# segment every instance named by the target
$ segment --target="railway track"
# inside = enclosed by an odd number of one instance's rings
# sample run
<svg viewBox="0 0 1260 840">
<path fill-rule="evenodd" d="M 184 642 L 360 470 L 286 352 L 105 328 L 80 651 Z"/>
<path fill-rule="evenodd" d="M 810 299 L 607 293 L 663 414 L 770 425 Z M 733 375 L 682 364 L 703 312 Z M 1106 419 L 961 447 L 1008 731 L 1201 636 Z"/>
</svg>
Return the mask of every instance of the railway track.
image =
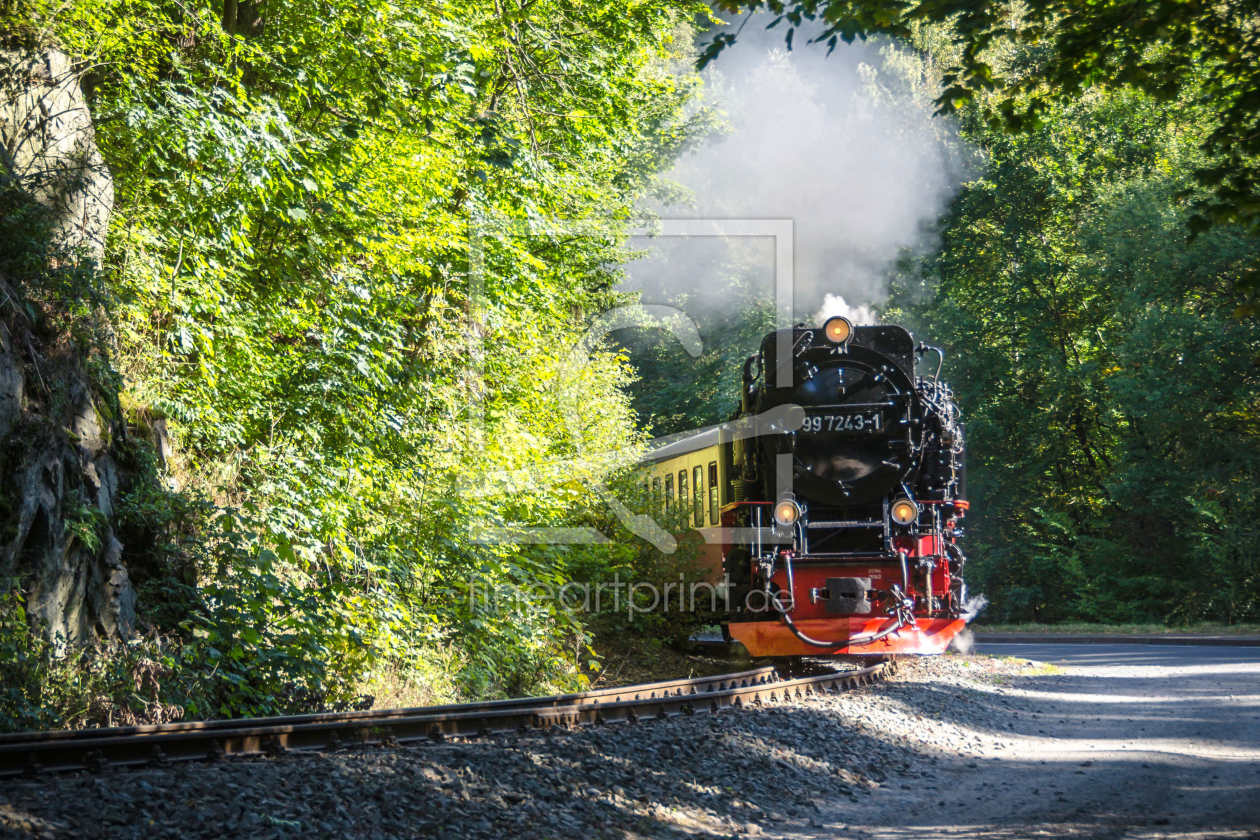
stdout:
<svg viewBox="0 0 1260 840">
<path fill-rule="evenodd" d="M 425 740 L 440 741 L 450 738 L 549 732 L 584 725 L 600 725 L 671 716 L 712 713 L 722 709 L 786 700 L 823 692 L 838 692 L 869 683 L 894 671 L 896 663 L 892 659 L 855 670 L 832 670 L 786 680 L 768 666 L 735 673 L 594 690 L 584 693 L 439 706 L 358 711 L 219 721 L 187 722 L 147 726 L 0 734 L 0 776 L 101 769 L 113 766 L 140 766 L 184 760 L 215 760 L 230 756 L 281 754 L 289 750 L 335 750 L 347 747 L 389 746 Z"/>
</svg>

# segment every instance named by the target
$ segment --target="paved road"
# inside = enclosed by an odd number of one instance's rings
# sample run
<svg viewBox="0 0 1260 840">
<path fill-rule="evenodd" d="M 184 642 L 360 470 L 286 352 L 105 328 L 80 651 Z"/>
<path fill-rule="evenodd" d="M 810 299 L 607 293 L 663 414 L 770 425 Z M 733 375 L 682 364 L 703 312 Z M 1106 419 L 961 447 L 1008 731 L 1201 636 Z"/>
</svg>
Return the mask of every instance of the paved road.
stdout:
<svg viewBox="0 0 1260 840">
<path fill-rule="evenodd" d="M 975 652 L 1036 660 L 1056 666 L 1040 674 L 1005 682 L 988 706 L 998 712 L 995 724 L 975 730 L 985 743 L 978 757 L 943 756 L 934 787 L 887 795 L 882 807 L 853 815 L 847 833 L 861 840 L 931 840 L 960 837 L 1005 840 L 1032 838 L 1098 838 L 1102 840 L 1260 840 L 1260 649 L 1086 644 L 980 644 Z"/>
<path fill-rule="evenodd" d="M 1245 663 L 1260 663 L 1260 647 L 1200 647 L 1181 645 L 1160 645 L 1043 643 L 1027 644 L 995 643 L 977 642 L 974 649 L 978 653 L 996 656 L 1015 656 L 1054 664 L 1089 667 L 1128 666 L 1181 667 L 1212 664 Z"/>
</svg>

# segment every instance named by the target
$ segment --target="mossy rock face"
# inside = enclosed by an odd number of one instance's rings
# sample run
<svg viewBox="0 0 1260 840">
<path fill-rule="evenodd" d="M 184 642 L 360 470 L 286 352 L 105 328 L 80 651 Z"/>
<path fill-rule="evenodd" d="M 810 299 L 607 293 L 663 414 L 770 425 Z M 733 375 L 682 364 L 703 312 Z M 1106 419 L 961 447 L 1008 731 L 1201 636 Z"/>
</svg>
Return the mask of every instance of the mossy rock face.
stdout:
<svg viewBox="0 0 1260 840">
<path fill-rule="evenodd" d="M 61 646 L 130 638 L 134 634 L 136 597 L 115 529 L 118 495 L 127 478 L 119 448 L 126 445 L 126 425 L 112 406 L 118 403 L 111 383 L 96 382 L 89 372 L 101 350 L 66 332 L 77 316 L 59 310 L 68 296 L 58 289 L 69 274 L 89 282 L 101 260 L 113 196 L 113 183 L 94 142 L 91 116 L 71 64 L 58 50 L 43 49 L 26 53 L 0 52 L 0 227 L 11 232 L 21 253 L 7 249 L 0 267 L 0 433 L 0 577 L 19 584 L 30 623 Z"/>
<path fill-rule="evenodd" d="M 104 252 L 105 238 L 114 198 L 113 181 L 96 146 L 92 120 L 73 65 L 65 55 L 53 48 L 29 52 L 0 51 L 0 176 L 51 212 L 51 243 L 54 247 L 86 256 L 99 266 Z"/>
<path fill-rule="evenodd" d="M 122 557 L 123 545 L 115 534 L 113 524 L 116 503 L 123 474 L 101 432 L 99 419 L 86 386 L 72 387 L 76 397 L 69 430 L 36 416 L 20 431 L 28 437 L 18 445 L 26 454 L 6 478 L 17 485 L 16 533 L 6 552 L 6 565 L 24 582 L 28 614 L 50 637 L 75 645 L 93 638 L 125 639 L 133 635 L 136 595 Z"/>
</svg>

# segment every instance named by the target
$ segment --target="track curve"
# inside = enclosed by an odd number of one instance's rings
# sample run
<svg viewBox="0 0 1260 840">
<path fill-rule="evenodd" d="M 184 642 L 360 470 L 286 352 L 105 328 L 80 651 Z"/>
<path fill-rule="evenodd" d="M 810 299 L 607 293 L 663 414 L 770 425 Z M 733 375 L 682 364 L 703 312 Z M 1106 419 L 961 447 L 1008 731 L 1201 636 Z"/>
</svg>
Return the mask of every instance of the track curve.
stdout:
<svg viewBox="0 0 1260 840">
<path fill-rule="evenodd" d="M 281 717 L 178 723 L 148 726 L 0 734 L 0 776 L 165 763 L 174 760 L 218 759 L 230 755 L 280 754 L 288 750 L 333 750 L 353 746 L 391 746 L 408 742 L 512 733 L 524 734 L 585 725 L 600 725 L 681 714 L 701 714 L 828 691 L 838 692 L 872 682 L 896 670 L 894 659 L 863 668 L 782 679 L 771 666 L 707 677 L 672 680 L 553 696 L 424 707 L 324 713 Z"/>
</svg>

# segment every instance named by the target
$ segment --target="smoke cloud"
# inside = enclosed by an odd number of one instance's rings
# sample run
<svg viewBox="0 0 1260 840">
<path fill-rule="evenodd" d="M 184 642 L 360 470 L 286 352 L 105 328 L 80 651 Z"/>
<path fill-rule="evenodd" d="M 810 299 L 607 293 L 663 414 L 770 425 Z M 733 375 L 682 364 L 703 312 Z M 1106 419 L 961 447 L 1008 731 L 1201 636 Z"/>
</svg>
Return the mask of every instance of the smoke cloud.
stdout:
<svg viewBox="0 0 1260 840">
<path fill-rule="evenodd" d="M 933 226 L 962 179 L 962 152 L 950 123 L 934 116 L 935 77 L 919 56 L 891 45 L 841 44 L 829 58 L 824 45 L 805 45 L 800 31 L 793 52 L 784 50 L 782 28 L 766 31 L 767 16 L 750 19 L 737 40 L 705 72 L 710 107 L 720 109 L 730 130 L 679 161 L 670 176 L 694 196 L 691 206 L 664 202 L 656 208 L 664 218 L 792 219 L 794 223 L 796 319 L 847 306 L 866 324 L 874 320 L 871 308 L 886 299 L 886 275 L 903 249 L 919 250 L 934 244 Z M 773 243 L 769 240 L 738 244 L 658 239 L 634 243 L 652 249 L 647 259 L 631 264 L 625 289 L 643 291 L 645 302 L 707 298 L 731 296 L 731 275 L 741 275 L 743 292 L 754 286 L 764 294 L 773 287 Z"/>
<path fill-rule="evenodd" d="M 827 293 L 824 298 L 822 305 L 813 316 L 812 321 L 815 326 L 823 326 L 828 319 L 838 316 L 844 317 L 854 324 L 860 326 L 877 324 L 877 317 L 875 312 L 867 305 L 849 306 L 844 297 Z"/>
<path fill-rule="evenodd" d="M 990 603 L 988 598 L 981 594 L 965 599 L 961 612 L 962 617 L 966 623 L 970 624 Z M 964 628 L 951 642 L 949 649 L 965 655 L 972 652 L 975 642 L 974 634 L 968 629 Z"/>
<path fill-rule="evenodd" d="M 968 655 L 973 651 L 975 642 L 974 634 L 968 629 L 965 628 L 952 639 L 948 649 L 963 655 Z"/>
<path fill-rule="evenodd" d="M 969 624 L 988 606 L 990 602 L 988 598 L 983 594 L 979 594 L 965 600 L 961 611 L 964 621 Z"/>
</svg>

